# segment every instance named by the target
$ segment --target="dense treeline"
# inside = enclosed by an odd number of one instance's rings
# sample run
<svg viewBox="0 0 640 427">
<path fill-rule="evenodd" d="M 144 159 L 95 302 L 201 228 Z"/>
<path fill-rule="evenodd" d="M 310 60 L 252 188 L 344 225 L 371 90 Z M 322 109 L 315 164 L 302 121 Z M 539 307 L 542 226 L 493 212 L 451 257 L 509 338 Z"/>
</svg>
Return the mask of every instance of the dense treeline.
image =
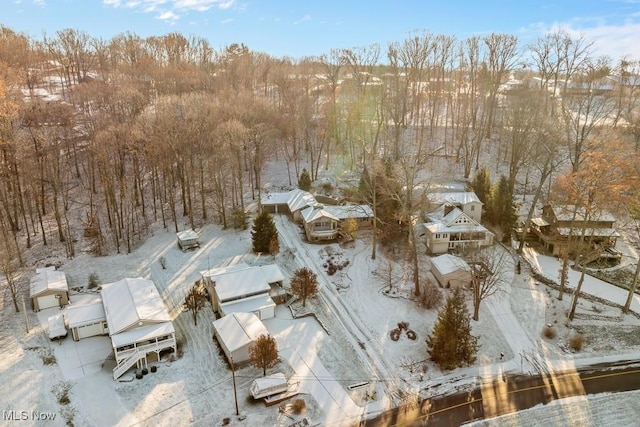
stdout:
<svg viewBox="0 0 640 427">
<path fill-rule="evenodd" d="M 3 237 L 2 262 L 6 275 L 22 263 L 22 254 L 36 239 L 46 245 L 53 239 L 64 242 L 68 258 L 75 255 L 80 236 L 90 240 L 93 254 L 128 251 L 146 236 L 150 224 L 157 221 L 176 230 L 183 220 L 193 227 L 212 220 L 226 227 L 237 225 L 245 210 L 245 194 L 259 198 L 264 161 L 275 156 L 285 162 L 290 184 L 297 183 L 304 163 L 313 181 L 323 168 L 369 170 L 372 192 L 359 196 L 381 206 L 387 217 L 377 222 L 382 226 L 401 223 L 420 208 L 415 193 L 436 156 L 451 159 L 468 179 L 481 167 L 481 153 L 492 148 L 505 168 L 504 187 L 511 196 L 522 183 L 541 197 L 553 175 L 566 165 L 577 174 L 590 153 L 601 150 L 614 140 L 621 151 L 640 149 L 639 62 L 594 57 L 590 43 L 561 32 L 547 34 L 528 46 L 521 46 L 514 35 L 494 34 L 462 40 L 426 32 L 382 48 L 378 45 L 331 51 L 317 58 L 274 58 L 236 43 L 216 52 L 206 40 L 174 33 L 144 39 L 129 32 L 107 40 L 97 39 L 82 31 L 66 29 L 38 41 L 0 26 L 0 229 Z"/>
</svg>

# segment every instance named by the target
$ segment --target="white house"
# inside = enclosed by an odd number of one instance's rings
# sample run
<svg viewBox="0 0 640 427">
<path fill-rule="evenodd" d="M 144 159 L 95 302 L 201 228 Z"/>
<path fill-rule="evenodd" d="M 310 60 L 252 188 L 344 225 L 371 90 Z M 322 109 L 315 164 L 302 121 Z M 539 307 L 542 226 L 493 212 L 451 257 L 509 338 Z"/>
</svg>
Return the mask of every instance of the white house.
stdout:
<svg viewBox="0 0 640 427">
<path fill-rule="evenodd" d="M 471 282 L 471 268 L 463 259 L 449 254 L 444 254 L 431 259 L 431 271 L 441 287 L 447 288 L 454 287 L 468 287 Z"/>
<path fill-rule="evenodd" d="M 287 295 L 282 287 L 284 276 L 276 264 L 251 267 L 244 263 L 240 263 L 233 266 L 211 269 L 200 273 L 209 293 L 213 310 L 223 316 L 236 312 L 253 313 L 260 319 L 266 319 L 275 317 L 275 301 L 283 302 Z"/>
<path fill-rule="evenodd" d="M 260 319 L 254 313 L 245 313 L 237 312 L 225 316 L 217 320 L 213 321 L 214 334 L 224 353 L 229 361 L 236 365 L 243 364 L 249 360 L 249 348 L 260 335 L 269 335 L 268 331 Z"/>
<path fill-rule="evenodd" d="M 428 251 L 434 254 L 446 253 L 451 250 L 462 250 L 466 248 L 476 248 L 493 245 L 493 234 L 482 225 L 459 209 L 450 205 L 444 205 L 438 210 L 427 215 L 429 222 L 423 224 L 423 232 Z"/>
<path fill-rule="evenodd" d="M 38 311 L 53 307 L 59 307 L 61 308 L 69 303 L 68 286 L 65 273 L 60 270 L 56 270 L 55 267 L 48 267 L 36 269 L 36 275 L 30 280 L 30 296 L 32 303 L 33 310 Z"/>
<path fill-rule="evenodd" d="M 149 355 L 155 355 L 159 361 L 161 351 L 170 350 L 176 351 L 175 331 L 170 316 L 160 295 L 154 283 L 150 280 L 139 278 L 126 278 L 116 282 L 104 285 L 101 292 L 109 333 L 111 339 L 117 365 L 113 372 L 114 379 L 118 378 L 134 365 L 139 367 L 146 366 Z"/>
<path fill-rule="evenodd" d="M 315 204 L 302 210 L 301 216 L 308 242 L 315 242 L 329 240 L 334 240 L 338 237 L 339 227 L 338 229 L 339 220 L 337 217 L 328 212 L 322 204 Z"/>
<path fill-rule="evenodd" d="M 432 212 L 437 210 L 446 204 L 456 207 L 463 211 L 464 213 L 475 221 L 479 223 L 481 222 L 482 209 L 483 204 L 474 192 L 435 192 L 427 194 L 427 200 L 428 202 L 427 211 Z"/>
</svg>

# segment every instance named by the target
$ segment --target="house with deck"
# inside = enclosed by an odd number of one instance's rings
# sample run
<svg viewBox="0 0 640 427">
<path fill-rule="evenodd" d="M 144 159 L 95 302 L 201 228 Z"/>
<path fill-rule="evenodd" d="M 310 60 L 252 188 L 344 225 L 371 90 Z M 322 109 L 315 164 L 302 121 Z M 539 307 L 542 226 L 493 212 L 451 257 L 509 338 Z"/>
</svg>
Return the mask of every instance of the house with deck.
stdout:
<svg viewBox="0 0 640 427">
<path fill-rule="evenodd" d="M 560 256 L 566 253 L 572 256 L 580 253 L 588 258 L 582 261 L 588 263 L 599 259 L 614 264 L 619 263 L 622 255 L 615 247 L 620 234 L 615 229 L 616 219 L 613 215 L 606 211 L 586 212 L 584 208 L 568 205 L 546 204 L 542 209 L 542 216 L 532 219 L 532 230 L 536 234 L 541 245 L 554 256 Z"/>
<path fill-rule="evenodd" d="M 328 241 L 337 239 L 339 231 L 339 219 L 327 211 L 323 204 L 315 204 L 304 209 L 301 213 L 302 220 L 306 236 L 308 241 L 311 242 Z"/>
<path fill-rule="evenodd" d="M 494 235 L 477 221 L 468 215 L 459 208 L 452 205 L 445 204 L 435 211 L 427 214 L 426 218 L 428 222 L 422 224 L 422 227 L 417 227 L 416 231 L 417 235 L 422 236 L 429 252 L 433 254 L 439 254 L 446 253 L 450 251 L 462 251 L 468 248 L 478 248 L 492 245 L 494 240 Z"/>
<path fill-rule="evenodd" d="M 142 278 L 126 278 L 119 281 L 102 286 L 101 294 L 109 333 L 116 362 L 116 366 L 113 371 L 113 378 L 117 379 L 135 365 L 139 368 L 147 366 L 149 358 L 160 359 L 160 353 L 167 350 L 176 351 L 175 331 L 170 316 L 162 299 L 153 281 Z"/>
</svg>

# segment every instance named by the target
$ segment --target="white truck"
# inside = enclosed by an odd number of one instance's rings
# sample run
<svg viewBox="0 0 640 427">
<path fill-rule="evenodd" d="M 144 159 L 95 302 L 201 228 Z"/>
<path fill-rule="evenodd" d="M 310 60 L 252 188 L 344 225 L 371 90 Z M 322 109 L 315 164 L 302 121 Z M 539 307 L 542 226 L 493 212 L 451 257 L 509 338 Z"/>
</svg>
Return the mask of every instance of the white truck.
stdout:
<svg viewBox="0 0 640 427">
<path fill-rule="evenodd" d="M 250 392 L 254 399 L 259 399 L 271 396 L 276 394 L 285 392 L 288 390 L 289 386 L 286 376 L 282 373 L 278 373 L 270 375 L 264 377 L 255 379 L 250 386 Z"/>
<path fill-rule="evenodd" d="M 57 314 L 48 318 L 48 334 L 50 339 L 53 340 L 57 338 L 61 339 L 67 336 L 67 329 L 65 323 L 64 318 L 62 314 Z"/>
</svg>

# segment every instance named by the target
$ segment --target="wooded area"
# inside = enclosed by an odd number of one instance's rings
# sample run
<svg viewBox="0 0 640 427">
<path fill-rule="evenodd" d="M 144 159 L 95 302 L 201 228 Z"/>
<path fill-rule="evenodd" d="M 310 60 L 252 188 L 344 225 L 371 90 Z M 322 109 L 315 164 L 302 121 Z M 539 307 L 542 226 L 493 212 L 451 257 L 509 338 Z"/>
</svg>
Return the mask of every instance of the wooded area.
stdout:
<svg viewBox="0 0 640 427">
<path fill-rule="evenodd" d="M 147 237 L 151 223 L 157 222 L 176 231 L 183 220 L 193 228 L 212 221 L 228 226 L 244 226 L 245 193 L 259 201 L 262 170 L 269 158 L 285 161 L 290 186 L 297 183 L 304 165 L 314 181 L 323 168 L 360 173 L 365 169 L 371 191 L 358 197 L 371 201 L 378 216 L 377 225 L 391 227 L 416 214 L 420 208 L 415 189 L 424 185 L 435 160 L 462 166 L 464 178 L 471 180 L 479 168 L 505 166 L 504 186 L 512 197 L 526 192 L 538 198 L 554 198 L 593 210 L 606 208 L 622 216 L 637 193 L 640 141 L 640 62 L 633 60 L 595 57 L 590 43 L 560 31 L 546 35 L 524 47 L 513 34 L 492 34 L 462 39 L 424 32 L 384 47 L 374 45 L 350 49 L 336 49 L 314 58 L 275 58 L 237 43 L 216 51 L 207 40 L 175 33 L 144 39 L 129 32 L 104 41 L 82 31 L 67 29 L 37 40 L 0 26 L 0 231 L 2 235 L 0 266 L 8 279 L 23 263 L 23 254 L 37 242 L 47 246 L 54 239 L 65 244 L 67 257 L 74 257 L 79 239 L 87 239 L 94 255 L 129 251 Z M 491 165 L 480 164 L 480 154 L 490 149 L 497 153 Z M 405 234 L 416 248 L 411 226 L 396 232 Z M 563 190 L 553 194 L 553 181 L 560 175 Z M 607 176 L 601 170 L 615 164 L 616 176 Z M 598 180 L 603 186 L 588 185 Z"/>
</svg>

